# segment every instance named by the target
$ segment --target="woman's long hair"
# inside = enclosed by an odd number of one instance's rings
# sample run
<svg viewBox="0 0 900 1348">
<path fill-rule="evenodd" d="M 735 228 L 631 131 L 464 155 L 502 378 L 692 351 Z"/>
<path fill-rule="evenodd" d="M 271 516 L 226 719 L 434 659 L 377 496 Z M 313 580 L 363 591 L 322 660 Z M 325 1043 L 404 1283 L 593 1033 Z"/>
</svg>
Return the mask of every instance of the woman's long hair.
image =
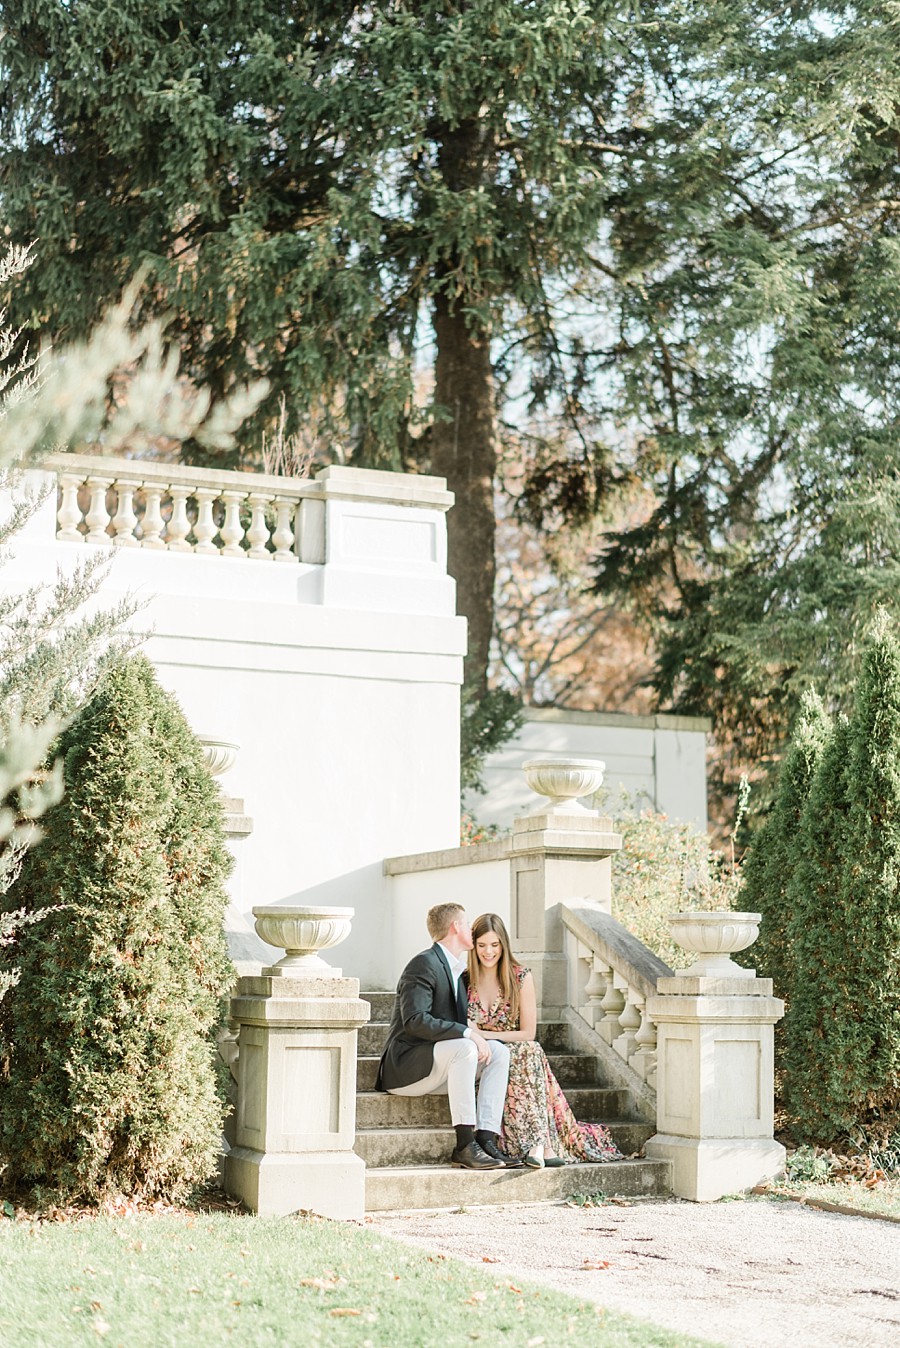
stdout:
<svg viewBox="0 0 900 1348">
<path fill-rule="evenodd" d="M 495 934 L 500 940 L 501 950 L 500 958 L 496 967 L 502 1000 L 508 1002 L 510 1018 L 514 1023 L 518 1023 L 519 1013 L 519 984 L 515 972 L 520 966 L 511 953 L 509 936 L 504 923 L 498 915 L 493 913 L 486 913 L 477 917 L 472 924 L 473 949 L 468 953 L 468 974 L 469 986 L 477 988 L 478 976 L 480 967 L 476 951 L 478 939 L 489 933 Z"/>
</svg>

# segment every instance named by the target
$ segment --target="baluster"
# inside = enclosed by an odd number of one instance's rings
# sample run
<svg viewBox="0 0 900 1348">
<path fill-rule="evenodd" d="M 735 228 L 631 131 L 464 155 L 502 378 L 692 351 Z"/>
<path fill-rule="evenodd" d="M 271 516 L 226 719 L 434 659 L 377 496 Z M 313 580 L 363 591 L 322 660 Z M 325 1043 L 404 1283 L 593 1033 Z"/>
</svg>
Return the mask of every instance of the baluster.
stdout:
<svg viewBox="0 0 900 1348">
<path fill-rule="evenodd" d="M 273 496 L 260 493 L 250 493 L 247 499 L 250 505 L 252 514 L 250 527 L 247 533 L 247 538 L 251 545 L 247 555 L 251 558 L 269 560 L 273 555 L 266 546 L 269 540 L 269 530 L 266 520 L 266 505 L 273 500 Z"/>
<path fill-rule="evenodd" d="M 78 501 L 78 494 L 83 481 L 82 475 L 69 473 L 60 474 L 61 500 L 57 516 L 59 527 L 57 538 L 61 541 L 83 542 L 84 536 L 78 528 L 82 518 L 82 514 Z"/>
<path fill-rule="evenodd" d="M 604 1012 L 604 1017 L 596 1029 L 606 1043 L 611 1045 L 621 1031 L 619 1018 L 625 1003 L 625 999 L 621 991 L 615 984 L 614 978 L 610 978 L 600 1004 Z"/>
<path fill-rule="evenodd" d="M 275 496 L 276 521 L 272 539 L 274 546 L 274 561 L 279 562 L 295 562 L 299 559 L 293 550 L 294 538 L 294 531 L 291 518 L 296 503 L 287 498 Z"/>
<path fill-rule="evenodd" d="M 212 506 L 218 495 L 216 490 L 205 488 L 196 488 L 193 494 L 197 502 L 198 510 L 198 518 L 194 525 L 193 530 L 196 541 L 194 549 L 195 553 L 206 555 L 218 555 L 219 548 L 212 541 L 218 531 L 213 517 Z"/>
<path fill-rule="evenodd" d="M 90 508 L 85 518 L 88 529 L 86 542 L 93 544 L 108 545 L 111 541 L 107 529 L 110 519 L 106 504 L 106 493 L 112 483 L 112 479 L 89 477 L 86 482 L 91 492 Z"/>
<path fill-rule="evenodd" d="M 226 510 L 224 522 L 220 532 L 223 542 L 222 555 L 233 557 L 245 557 L 245 551 L 240 545 L 244 535 L 244 530 L 240 520 L 240 506 L 246 496 L 243 492 L 231 491 L 221 492 L 221 498 L 224 502 Z"/>
<path fill-rule="evenodd" d="M 166 546 L 170 552 L 192 552 L 191 546 L 187 541 L 187 537 L 190 531 L 190 522 L 187 514 L 186 501 L 191 492 L 188 487 L 173 485 L 168 489 L 172 499 L 172 513 L 166 529 Z"/>
<path fill-rule="evenodd" d="M 640 1012 L 636 1003 L 641 998 L 630 986 L 627 990 L 627 997 L 619 1017 L 619 1024 L 622 1031 L 614 1041 L 612 1045 L 627 1063 L 635 1051 L 635 1037 L 641 1021 Z"/>
<path fill-rule="evenodd" d="M 587 1004 L 582 1010 L 582 1014 L 591 1026 L 595 1027 L 603 1017 L 602 999 L 606 990 L 608 979 L 611 975 L 611 969 L 595 959 L 592 963 L 590 975 L 585 986 L 585 993 L 587 997 Z"/>
<path fill-rule="evenodd" d="M 651 1084 L 651 1078 L 655 1079 L 657 1034 L 656 1027 L 647 1014 L 645 1003 L 642 998 L 639 1006 L 641 1017 L 641 1024 L 635 1036 L 636 1051 L 630 1063 L 646 1083 Z"/>
<path fill-rule="evenodd" d="M 145 501 L 145 510 L 142 523 L 142 535 L 141 544 L 142 548 L 150 550 L 164 550 L 166 546 L 161 536 L 164 525 L 161 509 L 161 502 L 165 487 L 145 483 L 144 487 Z"/>
<path fill-rule="evenodd" d="M 113 483 L 118 499 L 117 509 L 112 521 L 115 536 L 112 542 L 119 547 L 139 547 L 140 543 L 135 533 L 138 520 L 133 507 L 134 494 L 141 486 L 140 480 L 118 479 Z"/>
</svg>

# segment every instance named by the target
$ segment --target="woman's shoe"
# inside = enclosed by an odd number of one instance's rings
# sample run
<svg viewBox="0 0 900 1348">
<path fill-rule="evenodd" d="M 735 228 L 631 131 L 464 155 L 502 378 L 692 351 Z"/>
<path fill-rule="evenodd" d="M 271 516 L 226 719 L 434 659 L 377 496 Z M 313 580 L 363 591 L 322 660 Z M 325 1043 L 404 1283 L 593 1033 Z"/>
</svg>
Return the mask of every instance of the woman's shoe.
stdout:
<svg viewBox="0 0 900 1348">
<path fill-rule="evenodd" d="M 528 1152 L 522 1159 L 524 1166 L 528 1168 L 539 1169 L 544 1167 L 545 1163 L 543 1155 L 543 1147 Z"/>
<path fill-rule="evenodd" d="M 563 1158 L 555 1157 L 545 1157 L 543 1163 L 543 1165 L 547 1167 L 560 1167 L 566 1165 L 567 1161 Z"/>
</svg>

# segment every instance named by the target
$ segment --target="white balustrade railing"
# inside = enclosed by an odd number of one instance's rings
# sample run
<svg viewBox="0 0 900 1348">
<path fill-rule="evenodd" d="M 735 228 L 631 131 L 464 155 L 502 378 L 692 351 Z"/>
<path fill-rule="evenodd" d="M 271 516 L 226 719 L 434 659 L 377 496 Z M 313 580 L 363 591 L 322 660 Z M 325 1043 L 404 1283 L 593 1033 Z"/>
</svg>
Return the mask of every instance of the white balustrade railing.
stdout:
<svg viewBox="0 0 900 1348">
<path fill-rule="evenodd" d="M 58 475 L 57 537 L 60 541 L 267 561 L 295 564 L 301 557 L 302 501 L 321 496 L 321 486 L 316 481 L 131 460 L 103 459 L 67 454 L 49 459 L 44 466 Z"/>
<path fill-rule="evenodd" d="M 657 978 L 671 976 L 672 971 L 623 926 L 600 908 L 562 904 L 560 910 L 564 933 L 564 948 L 569 964 L 570 1000 L 574 1010 L 594 1032 L 622 1058 L 624 1062 L 651 1091 L 656 1091 L 656 1027 L 646 1012 L 647 999 L 656 995 Z"/>
</svg>

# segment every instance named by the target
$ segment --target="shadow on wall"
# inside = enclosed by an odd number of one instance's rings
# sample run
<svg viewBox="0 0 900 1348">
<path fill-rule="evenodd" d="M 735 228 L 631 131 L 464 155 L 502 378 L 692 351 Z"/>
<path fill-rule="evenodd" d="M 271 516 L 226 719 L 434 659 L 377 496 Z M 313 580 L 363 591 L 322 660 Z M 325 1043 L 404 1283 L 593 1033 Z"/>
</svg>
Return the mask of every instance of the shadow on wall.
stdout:
<svg viewBox="0 0 900 1348">
<path fill-rule="evenodd" d="M 273 900 L 274 906 L 350 907 L 355 910 L 350 935 L 339 945 L 322 953 L 326 962 L 341 970 L 344 976 L 359 978 L 363 990 L 389 990 L 395 987 L 398 973 L 393 945 L 393 918 L 389 886 L 379 861 L 313 886 Z M 278 950 L 261 942 L 266 964 L 273 964 L 280 958 Z M 244 917 L 252 933 L 253 919 L 251 911 Z"/>
</svg>

